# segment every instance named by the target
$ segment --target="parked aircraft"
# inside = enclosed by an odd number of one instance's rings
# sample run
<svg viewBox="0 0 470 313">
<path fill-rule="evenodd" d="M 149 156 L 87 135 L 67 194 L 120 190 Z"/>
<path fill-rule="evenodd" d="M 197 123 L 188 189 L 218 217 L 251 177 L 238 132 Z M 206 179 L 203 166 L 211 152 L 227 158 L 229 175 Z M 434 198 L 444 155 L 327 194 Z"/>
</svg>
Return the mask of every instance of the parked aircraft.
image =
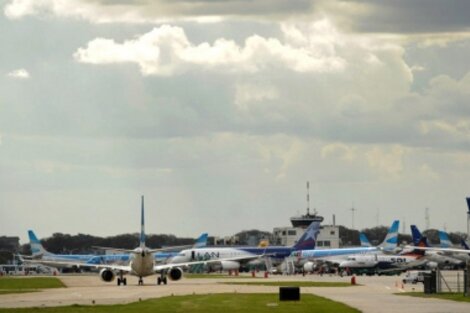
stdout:
<svg viewBox="0 0 470 313">
<path fill-rule="evenodd" d="M 393 254 L 385 253 L 381 251 L 365 254 L 351 255 L 344 261 L 339 264 L 339 268 L 348 271 L 349 273 L 358 272 L 374 274 L 379 274 L 389 272 L 403 271 L 411 268 L 425 265 L 428 261 L 424 256 L 424 251 L 414 249 L 408 252 L 403 252 L 399 254 Z M 424 243 L 425 238 L 423 237 L 422 242 Z"/>
<path fill-rule="evenodd" d="M 32 254 L 32 260 L 42 260 L 44 265 L 48 261 L 54 262 L 61 261 L 73 261 L 88 264 L 97 264 L 120 263 L 128 262 L 130 258 L 130 254 L 126 253 L 108 254 L 99 255 L 93 254 L 55 254 L 50 252 L 45 249 L 33 231 L 29 229 L 28 233 Z M 165 261 L 176 255 L 183 248 L 189 247 L 186 245 L 184 246 L 174 247 L 168 248 L 174 251 L 159 251 L 153 254 L 156 261 L 161 262 Z M 193 247 L 206 247 L 208 235 L 207 233 L 203 233 L 196 241 Z M 114 248 L 109 248 L 109 250 L 114 250 Z"/>
<path fill-rule="evenodd" d="M 378 247 L 368 246 L 346 248 L 328 249 L 317 249 L 301 250 L 292 252 L 291 256 L 297 258 L 296 266 L 303 266 L 305 271 L 312 271 L 315 267 L 315 263 L 320 262 L 325 262 L 331 264 L 339 264 L 345 260 L 351 255 L 371 253 L 382 250 L 391 252 L 397 249 L 399 221 L 395 220 L 392 224 L 383 242 Z"/>
<path fill-rule="evenodd" d="M 142 195 L 141 218 L 141 228 L 139 246 L 133 250 L 112 248 L 116 251 L 130 255 L 129 263 L 124 265 L 114 264 L 85 264 L 77 262 L 67 261 L 61 261 L 53 262 L 57 265 L 67 265 L 81 267 L 95 268 L 100 270 L 99 275 L 102 280 L 106 282 L 112 282 L 118 272 L 117 285 L 127 285 L 127 280 L 124 276 L 125 273 L 139 277 L 138 285 L 143 285 L 143 278 L 155 274 L 159 274 L 157 284 L 167 284 L 167 278 L 175 281 L 181 279 L 183 274 L 183 268 L 193 265 L 200 264 L 208 264 L 215 261 L 210 260 L 202 261 L 174 263 L 170 264 L 156 264 L 153 254 L 157 252 L 166 250 L 165 248 L 161 249 L 150 249 L 146 247 L 145 240 L 144 203 L 144 199 Z M 264 256 L 256 256 L 254 257 L 244 256 L 242 257 L 235 257 L 227 259 L 222 259 L 222 261 L 236 261 L 242 259 L 258 258 Z M 33 261 L 41 264 L 41 260 Z"/>
<path fill-rule="evenodd" d="M 453 267 L 462 266 L 463 262 L 453 257 L 454 256 L 447 255 L 443 252 L 447 248 L 439 248 L 442 250 L 430 249 L 422 249 L 431 247 L 426 239 L 424 241 L 424 245 L 415 249 L 428 250 L 425 255 L 427 260 L 431 262 L 437 263 L 437 266 L 442 267 Z M 417 246 L 423 237 L 416 225 L 411 225 L 410 228 L 411 228 L 412 236 L 413 243 Z M 434 264 L 427 264 L 431 267 L 434 267 Z"/>
<path fill-rule="evenodd" d="M 259 255 L 268 255 L 270 262 L 275 264 L 281 262 L 294 251 L 316 247 L 315 246 L 316 239 L 320 230 L 320 222 L 313 221 L 309 226 L 296 244 L 290 247 L 280 246 L 254 247 L 246 247 L 242 246 L 236 247 L 211 247 L 195 249 L 189 249 L 181 251 L 171 262 L 186 262 L 198 260 L 214 260 L 235 257 L 253 257 Z M 220 263 L 212 263 L 216 269 L 225 270 L 238 270 L 240 267 L 240 261 L 220 261 Z M 251 261 L 250 265 L 259 262 L 261 260 Z"/>
</svg>

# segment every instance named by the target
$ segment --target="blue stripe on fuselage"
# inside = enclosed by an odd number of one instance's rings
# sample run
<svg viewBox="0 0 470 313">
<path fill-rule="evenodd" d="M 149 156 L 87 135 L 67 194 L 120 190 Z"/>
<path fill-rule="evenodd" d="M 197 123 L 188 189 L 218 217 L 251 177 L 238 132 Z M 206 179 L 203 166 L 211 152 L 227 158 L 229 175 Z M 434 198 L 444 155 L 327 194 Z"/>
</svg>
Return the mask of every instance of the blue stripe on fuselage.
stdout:
<svg viewBox="0 0 470 313">
<path fill-rule="evenodd" d="M 306 250 L 294 252 L 293 251 L 292 255 L 297 256 L 313 258 L 317 257 L 318 258 L 322 257 L 337 256 L 351 254 L 365 253 L 374 251 L 378 251 L 376 247 L 357 247 L 355 248 L 341 248 L 335 249 L 313 250 Z"/>
<path fill-rule="evenodd" d="M 265 254 L 268 255 L 273 258 L 284 258 L 289 256 L 294 250 L 295 249 L 288 247 L 272 246 L 270 247 L 261 248 L 257 247 L 238 247 L 234 249 L 236 249 L 248 252 L 255 255 L 261 255 Z"/>
</svg>

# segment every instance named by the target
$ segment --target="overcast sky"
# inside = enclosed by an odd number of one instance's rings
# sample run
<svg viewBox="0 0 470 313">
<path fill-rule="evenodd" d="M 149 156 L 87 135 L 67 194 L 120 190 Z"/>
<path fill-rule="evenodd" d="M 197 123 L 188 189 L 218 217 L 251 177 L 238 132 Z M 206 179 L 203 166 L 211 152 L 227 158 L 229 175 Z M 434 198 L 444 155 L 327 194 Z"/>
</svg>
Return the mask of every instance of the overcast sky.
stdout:
<svg viewBox="0 0 470 313">
<path fill-rule="evenodd" d="M 389 224 L 395 219 L 425 227 L 425 208 L 429 208 L 431 227 L 466 232 L 466 197 L 470 194 L 470 2 L 465 0 L 362 1 L 341 0 L 0 0 L 0 228 L 0 235 L 20 236 L 25 243 L 27 229 L 34 229 L 41 238 L 57 232 L 106 236 L 139 230 L 140 195 L 146 195 L 146 232 L 195 237 L 206 230 L 211 235 L 226 235 L 253 228 L 271 231 L 273 227 L 288 226 L 290 217 L 306 211 L 306 181 L 310 181 L 311 203 L 329 224 L 336 213 L 336 222 L 351 227 L 351 207 L 356 208 L 355 225 L 358 229 Z"/>
</svg>

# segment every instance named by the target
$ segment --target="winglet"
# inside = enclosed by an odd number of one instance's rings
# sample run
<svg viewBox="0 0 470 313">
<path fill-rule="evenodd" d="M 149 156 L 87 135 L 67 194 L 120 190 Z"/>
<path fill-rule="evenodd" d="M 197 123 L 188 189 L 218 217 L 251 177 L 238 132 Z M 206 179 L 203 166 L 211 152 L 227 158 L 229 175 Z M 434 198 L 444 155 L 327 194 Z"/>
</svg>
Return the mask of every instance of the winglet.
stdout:
<svg viewBox="0 0 470 313">
<path fill-rule="evenodd" d="M 144 211 L 144 197 L 142 194 L 141 199 L 141 225 L 140 242 L 140 247 L 143 248 L 145 247 L 145 228 Z"/>
</svg>

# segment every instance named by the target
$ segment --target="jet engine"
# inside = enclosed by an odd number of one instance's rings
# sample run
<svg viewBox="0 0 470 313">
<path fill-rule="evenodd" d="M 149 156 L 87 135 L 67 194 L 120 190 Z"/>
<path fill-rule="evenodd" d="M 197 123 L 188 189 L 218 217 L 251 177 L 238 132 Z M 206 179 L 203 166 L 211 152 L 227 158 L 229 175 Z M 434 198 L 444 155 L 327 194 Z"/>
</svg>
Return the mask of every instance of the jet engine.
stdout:
<svg viewBox="0 0 470 313">
<path fill-rule="evenodd" d="M 170 268 L 172 269 L 168 272 L 168 276 L 172 281 L 176 281 L 182 278 L 183 274 L 183 271 L 178 267 L 173 267 L 175 268 Z"/>
<path fill-rule="evenodd" d="M 100 272 L 100 277 L 103 281 L 108 282 L 112 282 L 114 280 L 115 276 L 114 272 L 108 269 L 102 269 Z"/>
<path fill-rule="evenodd" d="M 313 262 L 309 262 L 311 261 L 307 262 L 303 265 L 303 270 L 306 272 L 313 272 L 316 268 L 316 264 Z"/>
<path fill-rule="evenodd" d="M 222 270 L 226 271 L 231 270 L 238 270 L 240 267 L 240 263 L 235 261 L 220 261 Z"/>
</svg>

